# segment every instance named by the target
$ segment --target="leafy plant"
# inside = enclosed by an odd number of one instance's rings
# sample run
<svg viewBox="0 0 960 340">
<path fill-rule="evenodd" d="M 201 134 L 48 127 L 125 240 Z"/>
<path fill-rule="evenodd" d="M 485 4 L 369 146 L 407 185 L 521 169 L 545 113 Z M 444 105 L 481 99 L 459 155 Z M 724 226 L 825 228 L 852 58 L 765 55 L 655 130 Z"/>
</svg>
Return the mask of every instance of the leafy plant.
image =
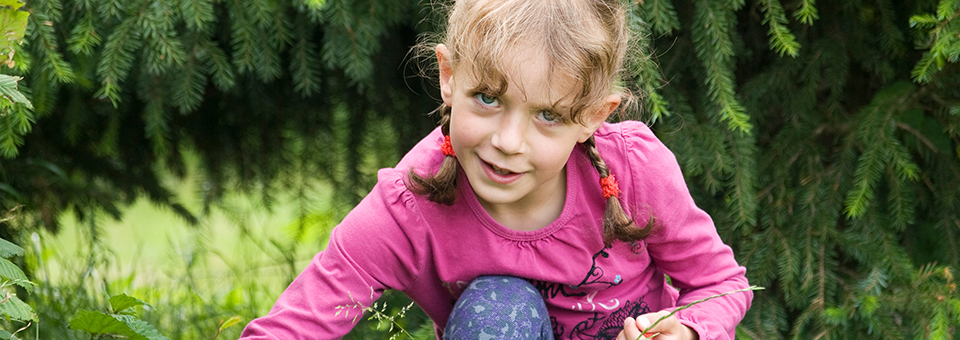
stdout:
<svg viewBox="0 0 960 340">
<path fill-rule="evenodd" d="M 35 322 L 37 318 L 32 307 L 21 300 L 16 294 L 15 287 L 19 287 L 25 290 L 34 288 L 35 284 L 29 281 L 23 271 L 15 264 L 8 259 L 12 257 L 19 257 L 24 255 L 24 249 L 4 239 L 0 239 L 0 295 L 0 315 L 10 320 L 28 323 L 12 333 L 0 327 L 0 338 L 8 339 L 15 338 L 15 334 L 28 328 L 31 322 Z M 0 216 L 0 225 L 13 218 L 14 209 Z"/>
<path fill-rule="evenodd" d="M 120 336 L 137 340 L 170 340 L 148 323 L 135 316 L 134 309 L 139 306 L 149 306 L 146 302 L 124 294 L 119 294 L 110 297 L 110 314 L 92 310 L 81 310 L 70 320 L 70 327 L 77 330 L 81 330 L 90 333 L 99 339 L 109 335 Z"/>
<path fill-rule="evenodd" d="M 18 88 L 18 82 L 23 78 L 4 74 L 0 74 L 0 158 L 11 158 L 16 156 L 18 147 L 23 144 L 23 136 L 28 133 L 31 129 L 34 118 L 31 111 L 33 107 L 30 102 Z M 16 47 L 24 37 L 28 24 L 29 12 L 19 10 L 24 4 L 17 0 L 0 0 L 0 67 L 4 66 L 11 69 L 16 65 L 14 58 Z"/>
</svg>

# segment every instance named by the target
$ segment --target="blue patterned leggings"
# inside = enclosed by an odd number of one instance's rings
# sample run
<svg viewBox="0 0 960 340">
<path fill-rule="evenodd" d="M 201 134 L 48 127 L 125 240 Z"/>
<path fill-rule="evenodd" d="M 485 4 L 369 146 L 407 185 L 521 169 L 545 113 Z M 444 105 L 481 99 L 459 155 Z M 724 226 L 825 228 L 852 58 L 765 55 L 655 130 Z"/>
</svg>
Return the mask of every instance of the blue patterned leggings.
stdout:
<svg viewBox="0 0 960 340">
<path fill-rule="evenodd" d="M 527 281 L 519 278 L 506 276 L 483 276 L 475 279 L 466 289 L 455 305 L 444 331 L 443 340 L 486 340 L 497 339 L 550 340 L 554 339 L 550 320 L 543 300 L 539 292 Z"/>
</svg>

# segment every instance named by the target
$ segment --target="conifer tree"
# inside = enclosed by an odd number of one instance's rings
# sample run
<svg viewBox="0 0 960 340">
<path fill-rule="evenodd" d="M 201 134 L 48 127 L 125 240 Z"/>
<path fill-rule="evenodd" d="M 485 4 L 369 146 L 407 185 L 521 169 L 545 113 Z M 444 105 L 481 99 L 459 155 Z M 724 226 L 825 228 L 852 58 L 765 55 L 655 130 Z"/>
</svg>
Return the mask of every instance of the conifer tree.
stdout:
<svg viewBox="0 0 960 340">
<path fill-rule="evenodd" d="M 768 288 L 758 293 L 737 335 L 754 339 L 950 339 L 960 336 L 960 298 L 953 273 L 960 265 L 960 9 L 960 0 L 645 0 L 625 1 L 643 56 L 633 59 L 631 84 L 643 94 L 643 113 L 635 117 L 649 122 L 661 139 L 675 152 L 697 203 L 712 215 L 724 241 L 731 245 L 752 283 Z M 374 0 L 126 0 L 31 0 L 24 6 L 30 14 L 23 45 L 15 45 L 12 74 L 32 108 L 22 105 L 0 117 L 0 209 L 25 204 L 21 225 L 0 230 L 5 238 L 36 228 L 57 229 L 57 217 L 68 210 L 84 218 L 104 212 L 119 218 L 123 207 L 142 195 L 192 221 L 201 213 L 183 208 L 160 180 L 162 173 L 184 174 L 184 153 L 191 149 L 199 155 L 208 205 L 229 189 L 256 192 L 269 202 L 281 190 L 301 197 L 301 215 L 310 215 L 319 182 L 331 182 L 344 210 L 353 205 L 374 184 L 376 167 L 391 165 L 434 126 L 436 117 L 426 115 L 438 105 L 432 79 L 419 79 L 421 61 L 406 54 L 422 32 L 435 32 L 442 17 L 429 3 Z"/>
</svg>

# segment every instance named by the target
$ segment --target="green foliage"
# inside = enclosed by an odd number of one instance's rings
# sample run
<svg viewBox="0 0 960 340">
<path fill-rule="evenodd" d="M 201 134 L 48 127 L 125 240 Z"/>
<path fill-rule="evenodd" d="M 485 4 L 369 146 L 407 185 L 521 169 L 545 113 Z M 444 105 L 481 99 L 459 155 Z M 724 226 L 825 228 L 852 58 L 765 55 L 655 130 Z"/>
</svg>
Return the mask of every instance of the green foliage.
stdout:
<svg viewBox="0 0 960 340">
<path fill-rule="evenodd" d="M 122 313 L 128 309 L 138 306 L 150 306 L 147 303 L 139 299 L 129 296 L 125 294 L 118 294 L 110 297 L 109 301 L 111 309 L 114 313 Z"/>
<path fill-rule="evenodd" d="M 34 119 L 32 112 L 33 106 L 27 98 L 18 88 L 18 82 L 23 78 L 19 77 L 0 74 L 0 157 L 5 158 L 12 158 L 16 156 L 18 147 L 24 143 L 23 136 L 30 132 Z M 0 43 L 0 67 L 14 68 L 16 64 L 15 56 L 17 47 L 24 35 L 28 24 L 29 12 L 18 10 L 24 3 L 14 0 L 0 1 Z"/>
<path fill-rule="evenodd" d="M 34 284 L 28 280 L 25 274 L 19 267 L 9 260 L 10 257 L 18 257 L 24 255 L 24 249 L 4 239 L 0 239 L 0 315 L 7 320 L 12 320 L 16 322 L 29 322 L 36 321 L 37 318 L 33 308 L 21 300 L 14 289 L 14 285 L 26 289 L 33 288 Z M 27 323 L 27 325 L 12 334 L 0 327 L 0 336 L 4 336 L 9 339 L 15 338 L 14 334 L 28 327 L 31 323 Z M 0 224 L 13 218 L 5 215 L 0 217 Z"/>
<path fill-rule="evenodd" d="M 947 62 L 956 63 L 960 57 L 960 20 L 956 20 L 960 12 L 960 4 L 955 1 L 943 0 L 937 5 L 935 14 L 923 13 L 912 16 L 909 21 L 910 26 L 926 30 L 926 36 L 918 40 L 918 44 L 930 49 L 923 54 L 921 59 L 913 69 L 912 76 L 918 83 L 926 83 L 932 81 L 931 77 L 946 66 Z"/>
<path fill-rule="evenodd" d="M 154 327 L 140 319 L 132 315 L 112 314 L 106 314 L 101 312 L 88 310 L 81 310 L 77 314 L 70 322 L 70 327 L 74 329 L 81 330 L 103 338 L 104 335 L 121 336 L 127 338 L 139 340 L 163 340 L 168 338 L 161 335 Z"/>
</svg>

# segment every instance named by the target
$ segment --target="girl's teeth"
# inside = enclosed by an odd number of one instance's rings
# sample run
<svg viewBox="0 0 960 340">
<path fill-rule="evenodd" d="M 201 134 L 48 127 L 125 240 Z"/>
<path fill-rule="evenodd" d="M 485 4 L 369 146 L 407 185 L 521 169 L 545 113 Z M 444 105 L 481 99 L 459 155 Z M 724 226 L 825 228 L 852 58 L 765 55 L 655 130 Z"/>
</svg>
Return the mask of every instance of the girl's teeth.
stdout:
<svg viewBox="0 0 960 340">
<path fill-rule="evenodd" d="M 511 172 L 500 168 L 496 166 L 491 165 L 495 172 L 502 175 L 506 175 L 510 173 L 512 173 Z"/>
</svg>

